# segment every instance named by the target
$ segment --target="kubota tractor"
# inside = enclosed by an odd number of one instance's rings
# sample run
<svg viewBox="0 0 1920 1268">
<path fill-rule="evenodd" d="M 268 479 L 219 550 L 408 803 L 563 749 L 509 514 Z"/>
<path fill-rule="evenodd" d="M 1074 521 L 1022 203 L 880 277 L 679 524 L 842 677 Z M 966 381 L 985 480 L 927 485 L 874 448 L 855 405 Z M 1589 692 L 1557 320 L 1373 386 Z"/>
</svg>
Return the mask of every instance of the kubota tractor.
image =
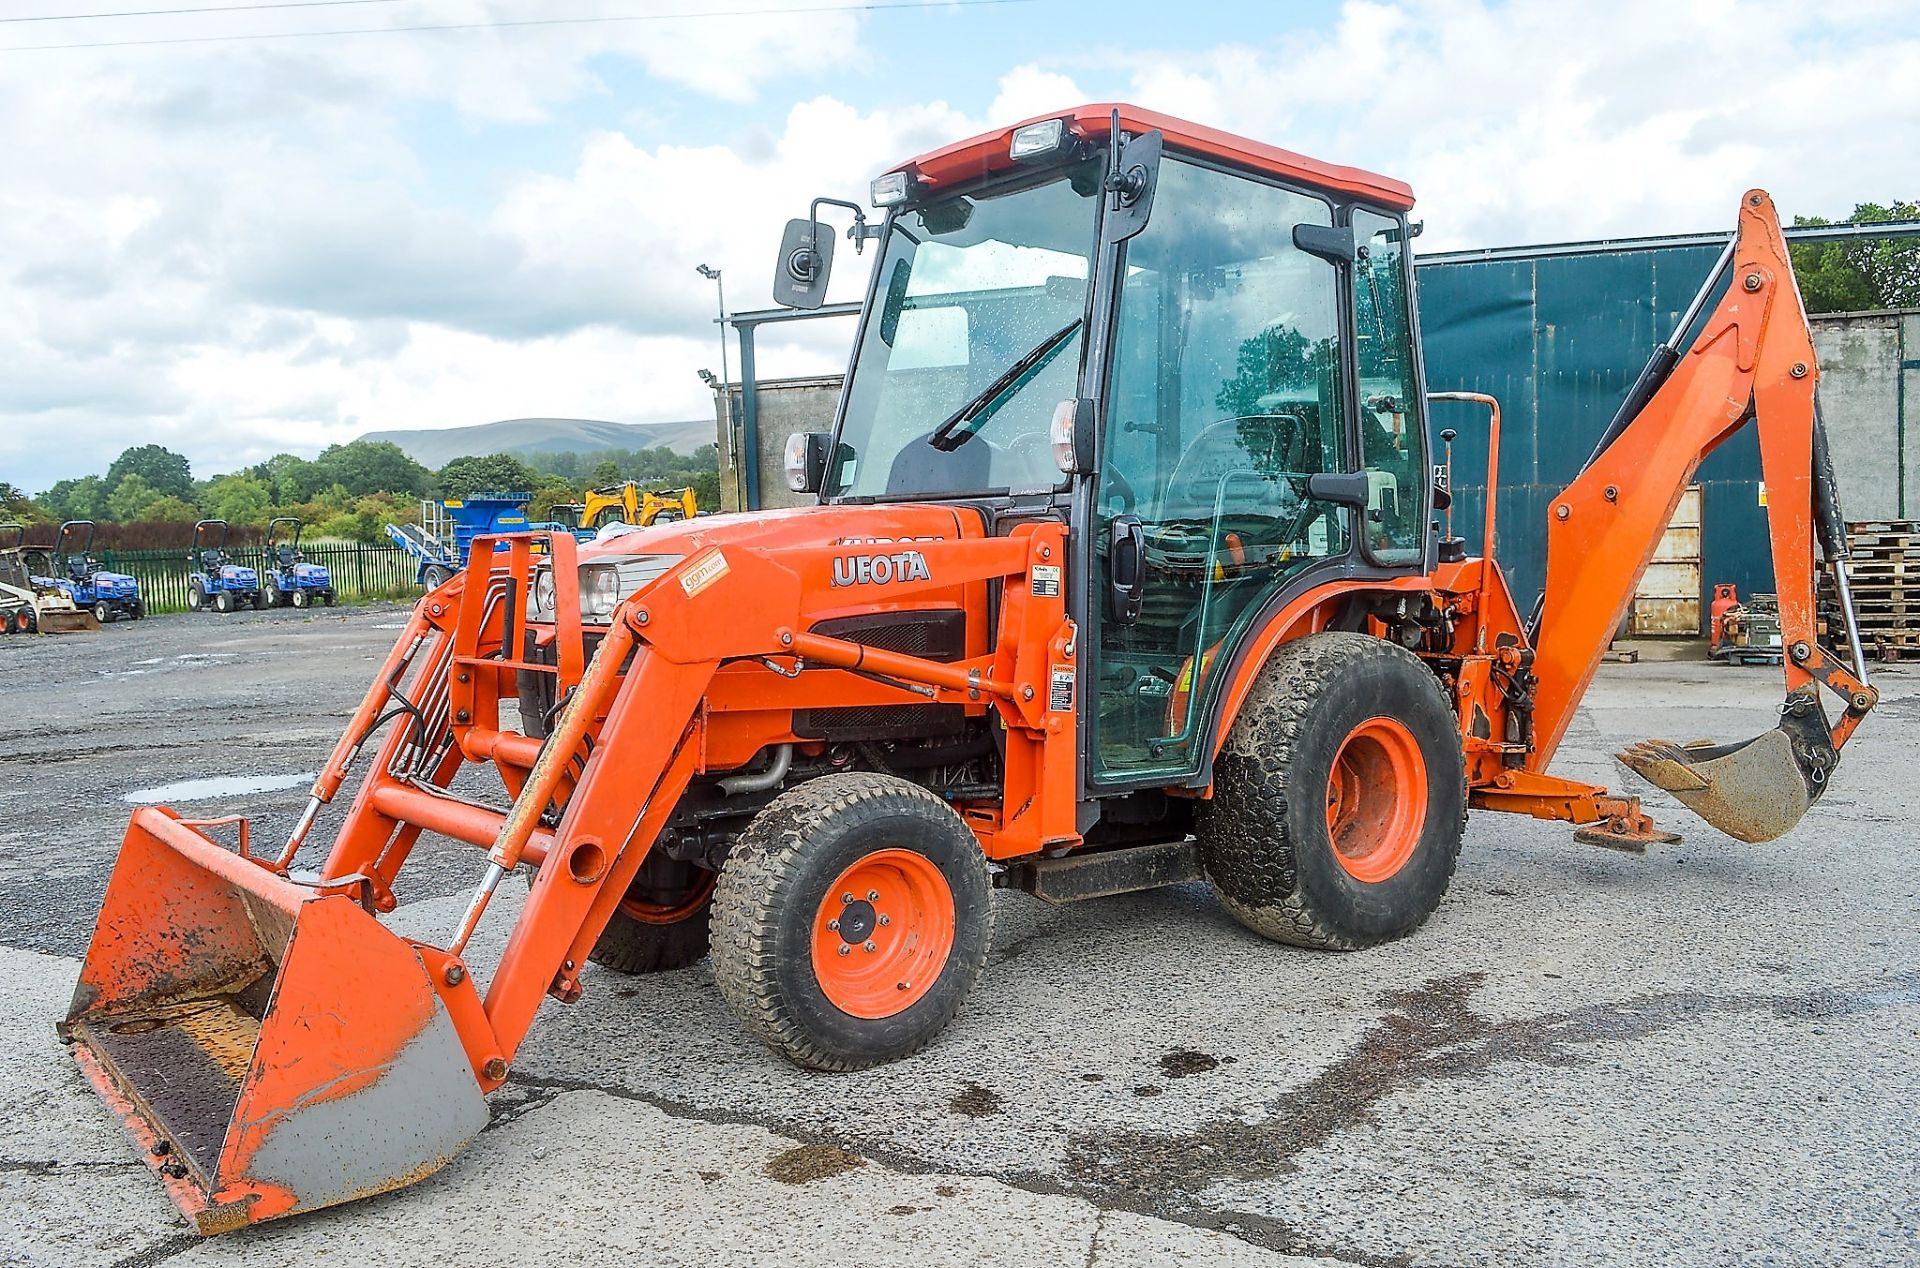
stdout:
<svg viewBox="0 0 1920 1268">
<path fill-rule="evenodd" d="M 581 1000 L 591 960 L 624 973 L 682 966 L 710 949 L 719 989 L 752 1033 L 803 1066 L 846 1071 L 914 1053 L 952 1019 L 986 960 L 995 887 L 1061 902 L 1205 877 L 1234 918 L 1275 941 L 1329 950 L 1366 948 L 1417 929 L 1446 893 L 1470 806 L 1570 822 L 1598 843 L 1641 850 L 1659 835 L 1634 799 L 1547 769 L 1680 495 L 1704 455 L 1751 420 L 1760 431 L 1788 689 L 1778 727 L 1743 745 L 1636 745 L 1625 762 L 1738 839 L 1761 842 L 1789 830 L 1832 780 L 1840 749 L 1875 702 L 1857 646 L 1844 661 L 1814 637 L 1814 549 L 1844 549 L 1815 398 L 1818 369 L 1772 202 L 1751 191 L 1722 264 L 1548 514 L 1545 596 L 1525 613 L 1495 564 L 1491 468 L 1482 557 L 1438 528 L 1428 428 L 1478 417 L 1422 389 L 1405 184 L 1124 105 L 1053 114 L 925 154 L 874 182 L 885 223 L 852 228 L 879 255 L 834 430 L 793 444 L 788 477 L 817 507 L 662 524 L 581 548 L 568 533 L 482 536 L 462 572 L 426 594 L 324 769 L 288 842 L 256 854 L 243 821 L 193 822 L 160 807 L 135 812 L 62 1035 L 182 1208 L 209 1233 L 418 1181 L 479 1130 L 543 999 Z M 407 859 L 424 831 L 480 848 L 473 898 L 442 941 L 405 938 L 380 923 L 405 894 Z M 836 235 L 812 215 L 789 226 L 776 290 L 791 303 L 820 301 Z M 504 950 L 482 984 L 466 952 L 486 919 L 507 925 Z M 497 771 L 509 809 L 454 778 L 469 763 Z M 325 813 L 325 862 L 290 870 Z"/>
</svg>

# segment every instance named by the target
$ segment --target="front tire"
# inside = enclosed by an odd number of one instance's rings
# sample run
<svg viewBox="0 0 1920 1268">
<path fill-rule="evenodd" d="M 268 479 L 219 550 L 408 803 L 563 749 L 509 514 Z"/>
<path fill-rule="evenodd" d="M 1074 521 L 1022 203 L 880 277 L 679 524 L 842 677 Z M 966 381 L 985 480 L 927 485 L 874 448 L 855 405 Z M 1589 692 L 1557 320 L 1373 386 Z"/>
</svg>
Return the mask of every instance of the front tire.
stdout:
<svg viewBox="0 0 1920 1268">
<path fill-rule="evenodd" d="M 1433 673 L 1409 651 L 1367 635 L 1331 631 L 1302 638 L 1275 651 L 1240 711 L 1214 768 L 1214 797 L 1203 805 L 1196 827 L 1203 865 L 1226 909 L 1242 924 L 1268 938 L 1297 946 L 1345 950 L 1371 946 L 1409 934 L 1431 916 L 1448 888 L 1463 837 L 1466 805 L 1465 771 L 1457 720 Z"/>
<path fill-rule="evenodd" d="M 918 786 L 886 774 L 850 772 L 817 778 L 784 794 L 759 813 L 731 849 L 716 888 L 712 933 L 713 970 L 722 994 L 750 1032 L 797 1065 L 816 1070 L 851 1071 L 907 1056 L 924 1047 L 951 1021 L 982 971 L 991 937 L 990 889 L 983 855 L 972 833 L 946 803 Z"/>
<path fill-rule="evenodd" d="M 188 609 L 195 612 L 203 610 L 207 604 L 207 594 L 202 583 L 195 581 L 191 583 L 187 601 Z"/>
<path fill-rule="evenodd" d="M 710 920 L 716 879 L 714 872 L 657 853 L 648 858 L 588 957 L 596 963 L 623 974 L 640 974 L 673 970 L 691 966 L 708 953 Z"/>
<path fill-rule="evenodd" d="M 291 597 L 292 606 L 298 609 L 303 609 L 307 607 L 309 603 L 309 597 L 307 592 L 303 590 L 295 590 Z"/>
<path fill-rule="evenodd" d="M 422 582 L 426 590 L 430 592 L 437 589 L 451 579 L 452 571 L 444 566 L 435 564 L 427 566 L 422 575 Z"/>
<path fill-rule="evenodd" d="M 234 601 L 231 593 L 225 590 L 217 592 L 214 596 L 213 605 L 216 612 L 223 615 L 231 612 L 234 607 Z"/>
<path fill-rule="evenodd" d="M 112 607 L 106 601 L 97 601 L 92 607 L 92 612 L 97 622 L 103 625 L 111 623 L 117 619 L 117 615 Z"/>
</svg>

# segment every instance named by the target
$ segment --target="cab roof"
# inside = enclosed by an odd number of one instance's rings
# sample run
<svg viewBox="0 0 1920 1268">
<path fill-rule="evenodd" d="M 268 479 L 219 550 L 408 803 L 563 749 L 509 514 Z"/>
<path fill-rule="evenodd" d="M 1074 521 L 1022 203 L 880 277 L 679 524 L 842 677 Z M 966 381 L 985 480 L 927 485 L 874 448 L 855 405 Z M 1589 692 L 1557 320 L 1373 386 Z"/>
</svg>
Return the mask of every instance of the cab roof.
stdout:
<svg viewBox="0 0 1920 1268">
<path fill-rule="evenodd" d="M 1159 128 L 1167 147 L 1400 211 L 1410 210 L 1414 193 L 1406 183 L 1355 167 L 1327 163 L 1274 146 L 1125 103 L 1090 103 L 1062 111 L 1053 111 L 931 151 L 889 170 L 912 170 L 918 180 L 933 189 L 978 179 L 1014 167 L 1008 151 L 1012 133 L 1025 125 L 1061 117 L 1072 134 L 1084 140 L 1104 140 L 1110 132 L 1113 110 L 1119 111 L 1122 130 L 1136 135 Z"/>
</svg>

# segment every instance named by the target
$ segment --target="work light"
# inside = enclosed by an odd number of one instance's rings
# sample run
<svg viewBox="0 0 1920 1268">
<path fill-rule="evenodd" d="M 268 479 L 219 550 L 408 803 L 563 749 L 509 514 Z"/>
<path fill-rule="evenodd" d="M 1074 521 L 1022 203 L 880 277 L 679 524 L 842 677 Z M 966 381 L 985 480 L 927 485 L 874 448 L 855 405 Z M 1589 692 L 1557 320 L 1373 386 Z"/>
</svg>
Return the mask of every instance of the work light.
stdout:
<svg viewBox="0 0 1920 1268">
<path fill-rule="evenodd" d="M 1009 149 L 1009 158 L 1014 161 L 1022 161 L 1051 155 L 1061 148 L 1066 136 L 1065 121 L 1057 118 L 1023 126 L 1012 131 Z"/>
<path fill-rule="evenodd" d="M 905 202 L 912 191 L 912 177 L 910 171 L 900 170 L 885 174 L 872 180 L 870 194 L 873 205 L 877 207 L 889 207 Z"/>
</svg>

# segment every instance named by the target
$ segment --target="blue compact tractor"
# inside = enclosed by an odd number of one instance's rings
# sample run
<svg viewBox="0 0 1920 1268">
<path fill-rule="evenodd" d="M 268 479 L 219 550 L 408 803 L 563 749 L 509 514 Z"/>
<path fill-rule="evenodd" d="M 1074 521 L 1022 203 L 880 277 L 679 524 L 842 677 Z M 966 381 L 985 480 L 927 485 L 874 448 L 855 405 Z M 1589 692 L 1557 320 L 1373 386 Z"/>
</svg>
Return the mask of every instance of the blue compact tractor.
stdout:
<svg viewBox="0 0 1920 1268">
<path fill-rule="evenodd" d="M 255 569 L 234 562 L 227 551 L 232 529 L 226 520 L 206 519 L 195 523 L 188 559 L 190 569 L 188 606 L 191 611 L 213 610 L 225 614 L 242 607 L 257 606 L 261 582 Z"/>
<path fill-rule="evenodd" d="M 50 559 L 55 575 L 36 579 L 55 586 L 80 609 L 89 610 L 97 621 L 104 624 L 124 616 L 137 621 L 145 616 L 146 609 L 135 577 L 101 570 L 91 554 L 97 530 L 93 520 L 78 520 L 62 523 Z"/>
<path fill-rule="evenodd" d="M 322 565 L 306 562 L 299 548 L 303 522 L 297 517 L 286 516 L 273 519 L 267 529 L 257 606 L 270 607 L 290 606 L 303 608 L 318 604 L 333 606 L 338 598 L 328 569 Z"/>
</svg>

